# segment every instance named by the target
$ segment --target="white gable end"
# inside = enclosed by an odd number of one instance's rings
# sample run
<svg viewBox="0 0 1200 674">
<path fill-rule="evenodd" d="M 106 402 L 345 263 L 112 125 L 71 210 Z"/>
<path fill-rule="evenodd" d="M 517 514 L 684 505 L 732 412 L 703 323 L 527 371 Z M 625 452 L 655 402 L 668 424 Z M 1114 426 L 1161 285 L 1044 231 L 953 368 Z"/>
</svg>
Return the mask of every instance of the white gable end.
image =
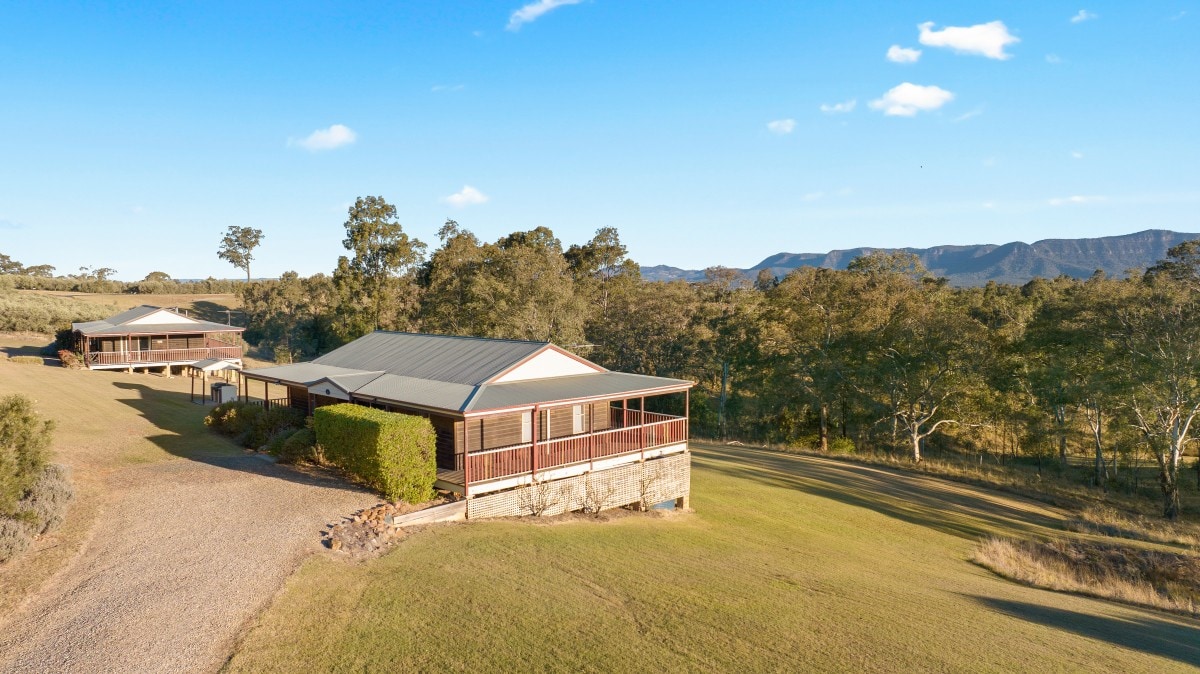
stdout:
<svg viewBox="0 0 1200 674">
<path fill-rule="evenodd" d="M 146 315 L 127 322 L 125 325 L 151 325 L 174 324 L 192 324 L 198 321 L 165 309 L 160 309 Z"/>
<path fill-rule="evenodd" d="M 494 380 L 492 383 L 501 383 L 595 373 L 605 371 L 598 367 L 576 359 L 553 349 L 547 349 Z"/>
</svg>

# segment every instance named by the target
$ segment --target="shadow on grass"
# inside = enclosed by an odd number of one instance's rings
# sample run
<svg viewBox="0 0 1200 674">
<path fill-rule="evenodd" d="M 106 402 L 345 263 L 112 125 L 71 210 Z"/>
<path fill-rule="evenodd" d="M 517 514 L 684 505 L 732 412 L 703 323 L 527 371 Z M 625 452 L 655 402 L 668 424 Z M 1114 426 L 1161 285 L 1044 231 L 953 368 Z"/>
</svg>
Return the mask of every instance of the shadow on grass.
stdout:
<svg viewBox="0 0 1200 674">
<path fill-rule="evenodd" d="M 1067 631 L 1134 650 L 1171 659 L 1200 668 L 1200 623 L 1190 624 L 1184 619 L 1160 618 L 1145 614 L 1129 618 L 1105 617 L 1023 602 L 976 596 L 971 598 L 991 609 L 1016 618 Z M 1097 667 L 1103 668 L 1103 663 L 1096 663 Z"/>
<path fill-rule="evenodd" d="M 205 321 L 223 324 L 229 324 L 230 319 L 235 321 L 241 313 L 241 310 L 232 309 L 226 305 L 211 301 L 205 300 L 201 300 L 192 302 L 192 313 L 194 317 Z"/>
<path fill-rule="evenodd" d="M 715 447 L 693 446 L 693 465 L 759 483 L 792 489 L 875 511 L 884 515 L 970 540 L 1001 533 L 1035 535 L 1046 530 L 1061 531 L 1062 517 L 1045 514 L 1050 509 L 1042 504 L 1006 494 L 994 493 L 957 483 L 891 469 L 742 447 Z"/>
<path fill-rule="evenodd" d="M 160 390 L 141 383 L 114 382 L 113 387 L 135 394 L 131 397 L 118 397 L 118 401 L 131 407 L 165 433 L 147 437 L 148 440 L 172 455 L 217 467 L 281 479 L 305 485 L 365 491 L 331 471 L 315 468 L 299 468 L 277 465 L 264 455 L 250 452 L 236 445 L 226 438 L 210 431 L 203 423 L 203 418 L 214 405 L 192 403 L 187 393 Z M 203 399 L 203 394 L 198 392 L 197 399 Z"/>
</svg>

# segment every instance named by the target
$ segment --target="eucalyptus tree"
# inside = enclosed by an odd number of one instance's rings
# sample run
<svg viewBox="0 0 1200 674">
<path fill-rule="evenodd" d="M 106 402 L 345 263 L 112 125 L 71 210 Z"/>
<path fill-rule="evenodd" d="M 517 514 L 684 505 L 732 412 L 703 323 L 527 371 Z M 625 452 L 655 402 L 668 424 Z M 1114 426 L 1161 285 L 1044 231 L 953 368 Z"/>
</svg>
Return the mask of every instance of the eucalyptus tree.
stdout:
<svg viewBox="0 0 1200 674">
<path fill-rule="evenodd" d="M 1200 413 L 1200 294 L 1189 281 L 1167 274 L 1147 274 L 1142 279 L 1123 282 L 1124 296 L 1110 306 L 1119 331 L 1120 365 L 1127 382 L 1125 401 L 1135 427 L 1142 436 L 1158 464 L 1160 488 L 1164 499 L 1164 515 L 1172 520 L 1180 516 L 1179 469 L 1185 451 L 1196 435 L 1195 423 Z"/>
<path fill-rule="evenodd" d="M 230 225 L 227 230 L 222 240 L 217 254 L 219 258 L 227 261 L 237 268 L 245 270 L 248 283 L 251 279 L 251 263 L 253 259 L 253 250 L 258 247 L 265 236 L 260 229 Z"/>
<path fill-rule="evenodd" d="M 376 329 L 407 330 L 416 327 L 419 298 L 417 274 L 424 259 L 425 244 L 407 235 L 397 218 L 397 209 L 380 196 L 358 197 L 348 211 L 348 217 L 344 225 L 347 234 L 342 244 L 353 256 L 340 256 L 332 279 L 339 295 L 339 330 L 343 339 L 348 341 Z"/>
<path fill-rule="evenodd" d="M 465 335 L 485 335 L 488 331 L 486 319 L 491 308 L 479 295 L 475 287 L 484 263 L 484 250 L 477 237 L 453 220 L 447 220 L 438 234 L 442 245 L 432 253 L 422 273 L 423 292 L 421 306 L 421 318 L 422 330 L 437 333 Z"/>
</svg>

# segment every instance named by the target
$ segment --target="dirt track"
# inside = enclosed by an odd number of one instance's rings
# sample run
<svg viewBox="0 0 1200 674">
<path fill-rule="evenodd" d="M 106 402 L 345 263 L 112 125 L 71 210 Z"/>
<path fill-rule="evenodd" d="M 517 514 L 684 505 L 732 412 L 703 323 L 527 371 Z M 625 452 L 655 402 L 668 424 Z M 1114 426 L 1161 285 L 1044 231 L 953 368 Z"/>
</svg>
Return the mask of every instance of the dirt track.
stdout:
<svg viewBox="0 0 1200 674">
<path fill-rule="evenodd" d="M 0 672 L 211 672 L 220 668 L 244 624 L 266 606 L 302 558 L 319 546 L 319 531 L 345 514 L 377 502 L 376 497 L 327 478 L 309 476 L 250 455 L 168 461 L 121 471 L 110 480 L 107 504 L 92 537 L 76 560 L 6 624 L 0 636 Z"/>
</svg>

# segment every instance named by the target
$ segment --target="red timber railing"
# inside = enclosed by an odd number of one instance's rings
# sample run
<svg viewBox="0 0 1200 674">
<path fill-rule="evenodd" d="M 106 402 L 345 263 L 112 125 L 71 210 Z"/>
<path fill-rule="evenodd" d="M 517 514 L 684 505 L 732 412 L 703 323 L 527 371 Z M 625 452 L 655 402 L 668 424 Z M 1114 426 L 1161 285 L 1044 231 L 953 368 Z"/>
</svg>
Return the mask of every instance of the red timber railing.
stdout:
<svg viewBox="0 0 1200 674">
<path fill-rule="evenodd" d="M 225 346 L 221 347 L 180 349 L 141 350 L 104 352 L 88 352 L 86 361 L 90 364 L 101 365 L 197 361 L 212 358 L 242 358 L 241 348 L 236 346 Z"/>
<path fill-rule="evenodd" d="M 539 471 L 567 465 L 592 461 L 618 455 L 644 451 L 688 441 L 688 418 L 655 413 L 615 409 L 613 423 L 625 425 L 590 433 L 539 441 L 535 447 L 532 442 L 493 449 L 470 452 L 467 457 L 467 474 L 471 483 L 479 482 L 532 472 L 533 460 L 536 451 L 536 464 Z"/>
</svg>

